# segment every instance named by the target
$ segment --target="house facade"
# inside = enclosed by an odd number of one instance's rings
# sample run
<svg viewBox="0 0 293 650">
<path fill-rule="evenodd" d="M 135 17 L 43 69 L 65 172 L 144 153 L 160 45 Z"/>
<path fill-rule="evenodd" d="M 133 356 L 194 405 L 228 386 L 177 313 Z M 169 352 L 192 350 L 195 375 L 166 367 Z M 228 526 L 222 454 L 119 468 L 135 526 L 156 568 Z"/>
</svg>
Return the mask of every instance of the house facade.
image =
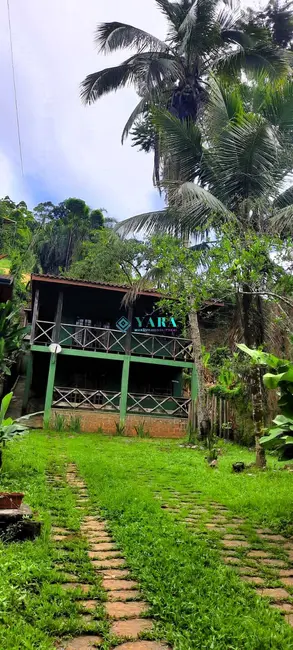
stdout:
<svg viewBox="0 0 293 650">
<path fill-rule="evenodd" d="M 132 307 L 123 307 L 123 298 L 130 288 L 109 283 L 83 281 L 51 276 L 33 274 L 31 278 L 32 296 L 30 347 L 26 367 L 26 379 L 23 404 L 24 413 L 44 409 L 44 422 L 53 424 L 59 413 L 67 420 L 73 417 L 79 417 L 82 430 L 92 432 L 102 430 L 106 433 L 114 433 L 118 422 L 124 424 L 127 435 L 136 435 L 136 427 L 142 424 L 151 436 L 168 437 L 180 437 L 185 435 L 191 402 L 197 398 L 197 375 L 192 356 L 191 341 L 183 336 L 174 318 L 161 312 L 157 305 L 161 294 L 150 290 L 141 291 Z M 189 372 L 191 389 L 185 393 L 183 372 Z"/>
</svg>

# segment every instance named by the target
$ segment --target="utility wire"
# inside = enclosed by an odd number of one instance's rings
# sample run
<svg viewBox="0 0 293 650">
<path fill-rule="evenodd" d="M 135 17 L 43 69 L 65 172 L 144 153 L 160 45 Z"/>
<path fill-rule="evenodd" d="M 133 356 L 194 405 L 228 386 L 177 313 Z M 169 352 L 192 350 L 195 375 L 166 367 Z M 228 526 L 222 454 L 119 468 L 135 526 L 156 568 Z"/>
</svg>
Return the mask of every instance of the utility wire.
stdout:
<svg viewBox="0 0 293 650">
<path fill-rule="evenodd" d="M 14 54 L 13 48 L 12 31 L 11 25 L 10 4 L 10 0 L 7 0 L 8 23 L 9 25 L 10 46 L 11 60 L 12 74 L 13 78 L 14 96 L 15 107 L 16 115 L 17 129 L 18 137 L 19 153 L 20 161 L 22 176 L 24 176 L 23 158 L 22 151 L 22 146 L 20 132 L 19 111 L 18 107 L 17 92 L 15 71 Z"/>
</svg>

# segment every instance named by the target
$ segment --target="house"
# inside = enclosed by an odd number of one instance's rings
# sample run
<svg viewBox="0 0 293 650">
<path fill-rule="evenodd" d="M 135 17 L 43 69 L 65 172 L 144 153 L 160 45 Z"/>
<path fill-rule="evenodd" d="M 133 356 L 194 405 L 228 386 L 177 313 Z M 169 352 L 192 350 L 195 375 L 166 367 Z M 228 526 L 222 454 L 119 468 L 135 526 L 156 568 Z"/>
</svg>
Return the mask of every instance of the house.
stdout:
<svg viewBox="0 0 293 650">
<path fill-rule="evenodd" d="M 132 307 L 124 308 L 122 301 L 130 287 L 106 282 L 90 282 L 47 275 L 31 274 L 32 302 L 30 348 L 26 365 L 26 381 L 23 404 L 24 412 L 43 410 L 45 423 L 54 422 L 57 414 L 62 414 L 66 420 L 79 416 L 82 430 L 95 432 L 102 428 L 105 433 L 114 433 L 117 421 L 123 423 L 127 434 L 135 435 L 135 428 L 141 422 L 152 436 L 179 437 L 185 435 L 191 400 L 196 398 L 197 384 L 197 374 L 192 358 L 191 340 L 183 337 L 174 317 L 161 313 L 157 303 L 162 296 L 154 290 L 141 291 Z M 191 377 L 191 395 L 184 393 L 183 370 L 189 370 Z"/>
</svg>

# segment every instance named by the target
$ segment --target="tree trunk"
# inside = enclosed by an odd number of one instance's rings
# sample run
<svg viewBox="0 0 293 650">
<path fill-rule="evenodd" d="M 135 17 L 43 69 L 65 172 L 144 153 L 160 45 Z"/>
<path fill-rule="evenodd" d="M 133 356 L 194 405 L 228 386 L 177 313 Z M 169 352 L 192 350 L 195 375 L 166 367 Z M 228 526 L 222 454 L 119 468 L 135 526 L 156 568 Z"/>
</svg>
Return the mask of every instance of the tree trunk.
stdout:
<svg viewBox="0 0 293 650">
<path fill-rule="evenodd" d="M 65 266 L 65 270 L 68 271 L 70 260 L 71 262 L 71 254 L 72 236 L 72 229 L 70 229 L 69 239 L 68 241 L 66 255 Z"/>
<path fill-rule="evenodd" d="M 202 350 L 201 337 L 199 328 L 197 312 L 192 308 L 189 315 L 190 330 L 193 348 L 194 362 L 197 370 L 198 378 L 197 414 L 198 428 L 199 432 L 203 435 L 210 426 L 210 423 L 205 402 L 204 375 L 204 370 L 202 360 Z M 194 414 L 195 408 L 193 405 L 192 411 Z"/>
<path fill-rule="evenodd" d="M 260 296 L 253 295 L 252 291 L 249 285 L 244 285 L 243 292 L 250 292 L 242 295 L 242 314 L 244 334 L 244 340 L 246 345 L 251 348 L 258 347 L 264 343 L 264 324 L 263 303 Z M 250 385 L 252 404 L 252 414 L 254 429 L 256 456 L 256 467 L 266 467 L 265 451 L 258 442 L 263 433 L 264 421 L 263 396 L 260 367 L 255 366 L 251 368 L 250 377 Z"/>
<path fill-rule="evenodd" d="M 263 468 L 266 466 L 265 449 L 258 443 L 263 434 L 264 421 L 263 414 L 263 409 L 262 388 L 260 368 L 258 366 L 254 366 L 251 372 L 251 389 L 252 401 L 253 417 L 255 438 L 256 460 L 256 467 Z"/>
</svg>

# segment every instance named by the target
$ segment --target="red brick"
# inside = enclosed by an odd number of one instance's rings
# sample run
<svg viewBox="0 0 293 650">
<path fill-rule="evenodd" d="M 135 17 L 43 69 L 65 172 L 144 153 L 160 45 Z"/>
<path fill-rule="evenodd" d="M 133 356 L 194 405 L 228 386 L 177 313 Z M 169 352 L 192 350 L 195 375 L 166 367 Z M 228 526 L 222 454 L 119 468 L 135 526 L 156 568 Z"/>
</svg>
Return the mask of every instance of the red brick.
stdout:
<svg viewBox="0 0 293 650">
<path fill-rule="evenodd" d="M 143 421 L 146 427 L 150 432 L 151 437 L 164 438 L 183 438 L 186 434 L 186 429 L 187 423 L 186 419 L 180 418 L 165 418 L 142 415 L 127 415 L 125 424 L 126 430 L 126 435 L 131 436 L 137 436 L 135 427 Z M 98 412 L 84 409 L 84 411 L 79 413 L 82 431 L 91 433 L 95 433 L 101 426 L 105 434 L 110 435 L 115 433 L 116 427 L 119 417 L 116 413 L 112 413 Z M 62 411 L 65 421 L 69 422 L 74 410 L 67 409 Z M 52 409 L 52 421 L 54 421 L 55 415 L 59 413 L 58 409 Z"/>
</svg>

